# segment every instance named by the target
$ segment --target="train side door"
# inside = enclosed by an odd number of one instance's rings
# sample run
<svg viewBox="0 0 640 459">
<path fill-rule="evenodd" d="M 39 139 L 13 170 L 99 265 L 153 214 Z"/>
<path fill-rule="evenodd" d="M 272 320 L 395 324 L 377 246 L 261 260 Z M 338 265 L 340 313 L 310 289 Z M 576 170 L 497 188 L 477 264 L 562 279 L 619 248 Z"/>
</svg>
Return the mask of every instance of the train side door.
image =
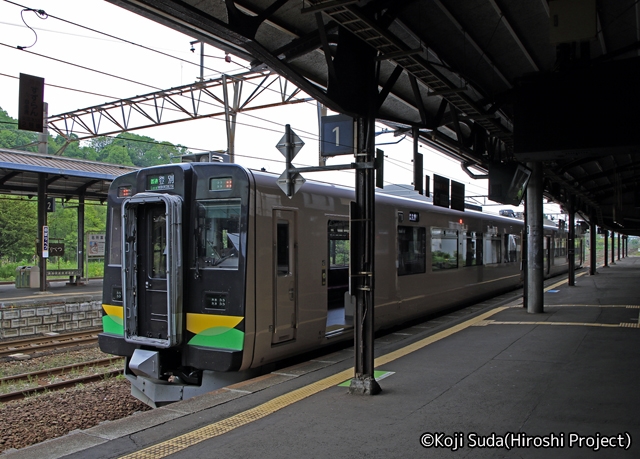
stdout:
<svg viewBox="0 0 640 459">
<path fill-rule="evenodd" d="M 168 348 L 179 343 L 181 339 L 182 321 L 181 269 L 182 265 L 181 244 L 181 197 L 151 193 L 140 193 L 123 203 L 123 271 L 122 269 L 125 340 L 129 342 Z"/>
<path fill-rule="evenodd" d="M 295 211 L 289 210 L 274 210 L 273 221 L 274 249 L 273 253 L 274 285 L 274 297 L 273 320 L 272 343 L 275 344 L 295 339 L 295 333 L 297 325 L 297 258 L 296 215 Z"/>
</svg>

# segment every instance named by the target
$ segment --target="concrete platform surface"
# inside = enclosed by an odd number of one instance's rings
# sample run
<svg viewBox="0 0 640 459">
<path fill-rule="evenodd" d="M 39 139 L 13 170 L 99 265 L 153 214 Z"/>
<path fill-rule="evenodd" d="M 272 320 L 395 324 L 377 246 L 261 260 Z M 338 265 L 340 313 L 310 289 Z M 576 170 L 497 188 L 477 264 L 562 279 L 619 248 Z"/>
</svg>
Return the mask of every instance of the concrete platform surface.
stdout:
<svg viewBox="0 0 640 459">
<path fill-rule="evenodd" d="M 376 339 L 376 368 L 387 375 L 378 378 L 383 392 L 375 396 L 349 395 L 347 388 L 338 385 L 352 376 L 353 349 L 342 350 L 189 400 L 113 422 L 2 456 L 8 459 L 39 458 L 251 458 L 386 458 L 390 457 L 431 458 L 640 458 L 640 331 L 638 324 L 640 305 L 635 283 L 640 279 L 640 258 L 625 258 L 609 268 L 600 268 L 595 276 L 581 275 L 573 288 L 557 278 L 549 282 L 544 314 L 528 314 L 522 307 L 522 298 L 514 293 Z"/>
<path fill-rule="evenodd" d="M 42 292 L 37 288 L 16 288 L 14 283 L 6 283 L 0 284 L 0 308 L 12 305 L 35 304 L 40 304 L 60 302 L 64 302 L 63 298 L 70 298 L 81 297 L 90 300 L 100 300 L 102 296 L 102 288 L 103 284 L 102 279 L 91 279 L 84 284 L 74 285 L 70 285 L 67 280 L 52 280 L 46 291 Z"/>
</svg>

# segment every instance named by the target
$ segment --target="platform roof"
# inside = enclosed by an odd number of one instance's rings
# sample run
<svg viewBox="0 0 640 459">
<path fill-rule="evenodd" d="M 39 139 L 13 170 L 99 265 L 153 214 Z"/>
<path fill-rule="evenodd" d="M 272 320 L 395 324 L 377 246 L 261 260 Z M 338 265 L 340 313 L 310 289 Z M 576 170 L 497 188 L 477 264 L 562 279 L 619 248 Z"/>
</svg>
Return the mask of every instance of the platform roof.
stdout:
<svg viewBox="0 0 640 459">
<path fill-rule="evenodd" d="M 0 193 L 14 195 L 38 196 L 39 175 L 45 174 L 47 189 L 47 195 L 51 197 L 59 197 L 67 199 L 76 198 L 82 193 L 88 200 L 101 200 L 106 199 L 110 183 L 118 176 L 137 170 L 139 168 L 76 159 L 31 153 L 13 150 L 0 149 Z"/>
<path fill-rule="evenodd" d="M 603 82 L 595 86 L 568 85 L 576 88 L 579 105 L 568 116 L 560 115 L 560 120 L 588 115 L 559 134 L 577 138 L 587 134 L 602 131 L 597 148 L 553 148 L 518 157 L 514 147 L 518 92 L 524 80 L 574 71 L 589 68 L 606 68 L 617 61 L 638 61 L 640 45 L 640 6 L 637 1 L 567 0 L 307 0 L 301 2 L 278 0 L 107 0 L 251 61 L 254 68 L 268 68 L 280 73 L 315 98 L 338 112 L 348 112 L 329 93 L 331 66 L 358 56 L 340 56 L 340 31 L 347 30 L 377 51 L 380 64 L 378 84 L 381 93 L 389 93 L 380 103 L 378 118 L 399 131 L 418 127 L 420 141 L 432 145 L 468 165 L 485 170 L 494 162 L 539 160 L 544 163 L 546 195 L 564 203 L 569 195 L 577 198 L 579 211 L 595 217 L 599 225 L 640 235 L 640 213 L 635 207 L 635 190 L 640 183 L 640 138 L 617 149 L 608 149 L 609 143 L 616 145 L 618 127 L 636 122 L 631 108 L 638 103 L 638 94 L 613 82 Z M 584 12 L 590 27 L 583 39 L 558 38 L 558 33 L 573 33 L 574 26 L 562 27 Z M 550 102 L 535 114 L 535 118 L 551 122 L 557 108 Z M 625 214 L 624 226 L 613 216 Z M 548 136 L 545 128 L 539 128 L 539 137 Z"/>
</svg>

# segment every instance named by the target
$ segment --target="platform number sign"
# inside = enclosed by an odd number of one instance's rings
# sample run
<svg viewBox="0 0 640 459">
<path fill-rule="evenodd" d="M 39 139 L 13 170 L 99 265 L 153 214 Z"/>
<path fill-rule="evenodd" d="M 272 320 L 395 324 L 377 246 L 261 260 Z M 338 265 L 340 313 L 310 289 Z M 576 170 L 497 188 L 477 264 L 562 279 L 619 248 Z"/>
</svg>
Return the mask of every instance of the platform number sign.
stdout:
<svg viewBox="0 0 640 459">
<path fill-rule="evenodd" d="M 55 198 L 53 197 L 47 197 L 46 202 L 46 206 L 47 212 L 55 212 Z"/>
<path fill-rule="evenodd" d="M 334 115 L 330 116 L 325 116 L 321 118 L 321 156 L 333 156 L 350 154 L 354 154 L 355 150 L 354 125 L 354 118 L 344 115 Z"/>
</svg>

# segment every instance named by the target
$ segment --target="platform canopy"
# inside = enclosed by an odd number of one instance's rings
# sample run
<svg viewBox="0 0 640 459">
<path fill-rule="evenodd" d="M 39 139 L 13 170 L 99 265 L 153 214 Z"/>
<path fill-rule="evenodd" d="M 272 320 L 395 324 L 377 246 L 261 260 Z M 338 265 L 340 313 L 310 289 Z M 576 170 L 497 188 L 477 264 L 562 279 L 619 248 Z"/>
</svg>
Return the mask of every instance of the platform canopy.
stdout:
<svg viewBox="0 0 640 459">
<path fill-rule="evenodd" d="M 578 212 L 596 219 L 598 225 L 630 234 L 640 234 L 640 140 L 636 132 L 640 116 L 636 108 L 640 95 L 640 5 L 637 1 L 577 0 L 306 0 L 107 0 L 115 4 L 173 28 L 251 62 L 252 69 L 272 69 L 336 112 L 359 115 L 369 104 L 361 89 L 362 55 L 375 53 L 378 92 L 377 118 L 393 128 L 458 159 L 470 175 L 482 175 L 495 164 L 542 161 L 545 175 L 544 194 L 562 204 L 574 195 Z"/>
<path fill-rule="evenodd" d="M 110 183 L 117 177 L 126 173 L 137 170 L 137 168 L 83 160 L 45 155 L 5 149 L 0 149 L 0 194 L 38 196 L 39 175 L 46 175 L 46 194 L 50 197 L 59 197 L 65 199 L 72 199 L 83 195 L 86 200 L 106 200 Z"/>
</svg>

